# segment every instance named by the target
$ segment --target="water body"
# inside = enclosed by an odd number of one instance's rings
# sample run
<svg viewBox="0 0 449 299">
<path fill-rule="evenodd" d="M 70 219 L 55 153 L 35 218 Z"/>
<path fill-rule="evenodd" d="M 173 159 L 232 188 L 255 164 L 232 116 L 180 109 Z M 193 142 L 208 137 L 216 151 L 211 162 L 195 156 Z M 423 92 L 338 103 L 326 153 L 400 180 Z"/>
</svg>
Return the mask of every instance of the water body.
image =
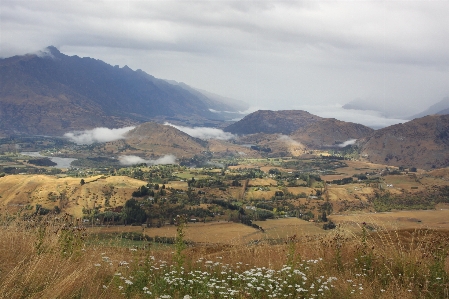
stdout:
<svg viewBox="0 0 449 299">
<path fill-rule="evenodd" d="M 74 158 L 50 157 L 49 157 L 41 155 L 39 152 L 22 152 L 19 154 L 33 157 L 45 157 L 49 158 L 52 162 L 57 163 L 57 165 L 53 167 L 58 168 L 70 168 L 73 161 L 78 160 Z"/>
</svg>

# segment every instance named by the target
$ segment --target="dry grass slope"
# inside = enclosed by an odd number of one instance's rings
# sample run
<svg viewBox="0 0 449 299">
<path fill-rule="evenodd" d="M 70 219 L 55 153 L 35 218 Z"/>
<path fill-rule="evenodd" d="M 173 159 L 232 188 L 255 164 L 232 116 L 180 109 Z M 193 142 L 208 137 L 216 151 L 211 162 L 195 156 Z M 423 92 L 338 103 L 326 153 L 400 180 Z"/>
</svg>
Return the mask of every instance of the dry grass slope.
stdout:
<svg viewBox="0 0 449 299">
<path fill-rule="evenodd" d="M 196 228 L 179 226 L 177 232 L 173 232 L 178 241 L 174 246 L 163 249 L 147 246 L 145 250 L 134 248 L 113 247 L 95 242 L 92 235 L 68 216 L 57 219 L 46 217 L 20 220 L 20 215 L 5 214 L 1 216 L 0 245 L 0 298 L 311 298 L 449 298 L 449 262 L 447 257 L 449 238 L 449 232 L 428 229 L 410 230 L 389 230 L 382 228 L 371 232 L 370 226 L 361 224 L 357 231 L 347 230 L 345 226 L 324 235 L 302 235 L 280 236 L 278 245 L 212 244 L 197 244 L 187 248 L 181 244 L 185 233 Z"/>
</svg>

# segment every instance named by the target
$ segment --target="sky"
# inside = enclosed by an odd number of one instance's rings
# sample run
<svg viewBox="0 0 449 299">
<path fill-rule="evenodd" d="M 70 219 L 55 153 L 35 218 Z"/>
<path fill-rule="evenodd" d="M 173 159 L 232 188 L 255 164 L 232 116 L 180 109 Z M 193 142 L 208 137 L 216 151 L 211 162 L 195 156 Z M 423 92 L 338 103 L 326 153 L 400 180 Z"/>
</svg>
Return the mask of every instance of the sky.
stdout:
<svg viewBox="0 0 449 299">
<path fill-rule="evenodd" d="M 1 0 L 0 5 L 0 57 L 37 52 L 50 45 L 56 46 L 63 54 L 100 59 L 112 65 L 127 66 L 135 70 L 141 69 L 158 78 L 174 80 L 211 92 L 247 102 L 253 109 L 301 109 L 324 116 L 379 126 L 402 122 L 403 117 L 420 112 L 429 106 L 449 96 L 449 1 L 370 1 L 366 0 L 338 1 L 130 1 L 15 1 Z M 376 112 L 363 113 L 351 110 L 343 110 L 341 106 L 355 99 L 377 103 L 384 110 L 392 110 L 389 120 Z"/>
</svg>

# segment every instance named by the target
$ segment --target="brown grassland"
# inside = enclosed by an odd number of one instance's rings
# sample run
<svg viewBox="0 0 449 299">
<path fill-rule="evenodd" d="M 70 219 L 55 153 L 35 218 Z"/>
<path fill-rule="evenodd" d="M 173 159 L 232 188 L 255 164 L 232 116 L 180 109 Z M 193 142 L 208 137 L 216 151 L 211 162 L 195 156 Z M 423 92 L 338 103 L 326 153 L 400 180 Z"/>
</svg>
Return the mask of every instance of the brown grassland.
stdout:
<svg viewBox="0 0 449 299">
<path fill-rule="evenodd" d="M 291 218 L 266 221 L 259 223 L 265 227 L 265 233 L 241 224 L 221 222 L 203 224 L 199 223 L 161 228 L 144 229 L 136 226 L 83 228 L 71 217 L 54 218 L 46 216 L 23 221 L 11 214 L 2 213 L 0 236 L 2 240 L 0 248 L 0 298 L 307 298 L 311 297 L 322 298 L 448 298 L 448 284 L 449 260 L 447 256 L 449 210 L 344 215 L 331 218 L 338 224 L 337 230 L 323 231 L 317 224 Z M 118 246 L 113 241 L 109 244 L 95 242 L 95 235 L 125 231 L 143 231 L 149 235 L 167 236 L 190 241 L 188 246 L 175 244 L 159 247 L 150 244 L 144 248 L 140 245 Z M 267 286 L 268 277 L 276 277 L 276 291 Z M 301 269 L 302 276 L 296 277 L 289 269 Z M 199 273 L 196 284 L 192 279 L 192 273 Z M 217 291 L 214 286 L 224 287 L 224 292 Z M 290 285 L 282 285 L 278 280 Z M 232 280 L 231 276 L 242 281 Z"/>
</svg>

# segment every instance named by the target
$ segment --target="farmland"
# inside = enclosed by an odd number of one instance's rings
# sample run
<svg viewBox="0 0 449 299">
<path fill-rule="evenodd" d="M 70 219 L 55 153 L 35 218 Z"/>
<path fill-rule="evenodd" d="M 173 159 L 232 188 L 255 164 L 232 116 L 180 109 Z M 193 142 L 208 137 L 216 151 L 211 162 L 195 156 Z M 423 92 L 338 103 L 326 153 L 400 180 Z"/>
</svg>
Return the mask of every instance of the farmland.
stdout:
<svg viewBox="0 0 449 299">
<path fill-rule="evenodd" d="M 2 247 L 0 291 L 10 298 L 21 297 L 37 298 L 57 294 L 62 298 L 93 296 L 97 298 L 210 298 L 211 294 L 216 298 L 304 298 L 309 296 L 323 298 L 391 298 L 399 295 L 404 298 L 447 298 L 448 278 L 449 205 L 448 201 L 449 171 L 442 169 L 429 171 L 405 169 L 359 161 L 337 159 L 327 156 L 256 159 L 216 159 L 205 165 L 149 165 L 86 167 L 56 170 L 50 166 L 36 166 L 28 163 L 27 157 L 17 154 L 2 155 L 4 172 L 0 180 L 2 239 L 7 240 Z M 248 273 L 260 273 L 288 281 L 285 285 L 253 277 Z M 188 282 L 186 288 L 172 281 Z M 211 284 L 224 289 L 212 290 Z M 48 272 L 54 278 L 48 282 Z"/>
</svg>

